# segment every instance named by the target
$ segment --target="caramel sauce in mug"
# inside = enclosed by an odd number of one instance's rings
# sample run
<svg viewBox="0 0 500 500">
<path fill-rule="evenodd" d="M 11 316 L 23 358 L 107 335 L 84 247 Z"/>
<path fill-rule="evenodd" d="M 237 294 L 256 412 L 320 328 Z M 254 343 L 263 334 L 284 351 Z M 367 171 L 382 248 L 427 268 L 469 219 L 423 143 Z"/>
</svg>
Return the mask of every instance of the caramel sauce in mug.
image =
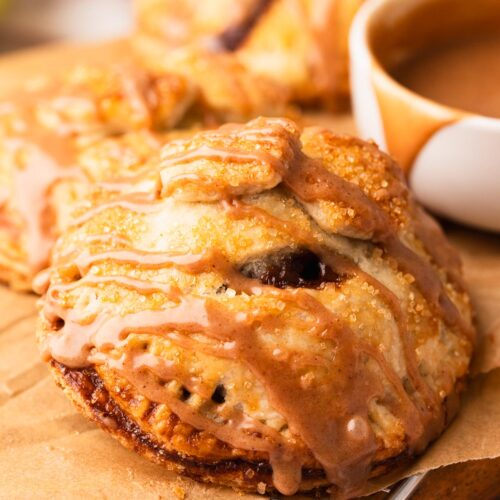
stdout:
<svg viewBox="0 0 500 500">
<path fill-rule="evenodd" d="M 496 0 L 426 0 L 418 1 L 408 0 L 405 4 L 388 1 L 373 20 L 369 30 L 370 41 L 373 52 L 372 80 L 382 119 L 387 148 L 406 172 L 410 170 L 419 152 L 433 135 L 443 127 L 475 114 L 496 118 L 500 118 L 500 3 Z"/>
<path fill-rule="evenodd" d="M 488 34 L 452 42 L 430 49 L 403 63 L 392 72 L 394 77 L 404 86 L 425 97 L 448 106 L 466 111 L 500 119 L 500 32 Z"/>
</svg>

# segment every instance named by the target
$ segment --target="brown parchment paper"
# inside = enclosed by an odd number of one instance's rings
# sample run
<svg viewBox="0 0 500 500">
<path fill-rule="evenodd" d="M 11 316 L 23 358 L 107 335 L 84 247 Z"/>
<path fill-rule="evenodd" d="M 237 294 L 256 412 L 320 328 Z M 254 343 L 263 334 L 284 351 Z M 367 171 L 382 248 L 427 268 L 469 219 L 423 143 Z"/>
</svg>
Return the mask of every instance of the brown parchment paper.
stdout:
<svg viewBox="0 0 500 500">
<path fill-rule="evenodd" d="M 46 368 L 39 358 L 34 339 L 36 297 L 18 294 L 0 287 L 0 499 L 38 498 L 42 499 L 103 498 L 141 498 L 234 499 L 259 498 L 255 495 L 242 495 L 227 489 L 205 486 L 177 476 L 127 450 L 76 412 L 53 382 Z M 456 228 L 449 231 L 450 237 L 460 249 L 464 261 L 466 275 L 477 310 L 480 329 L 479 355 L 475 363 L 477 373 L 467 390 L 458 416 L 441 438 L 409 469 L 371 484 L 369 491 L 375 491 L 407 475 L 463 461 L 500 456 L 500 370 L 498 362 L 500 353 L 500 237 Z"/>
<path fill-rule="evenodd" d="M 262 498 L 255 495 L 245 495 L 226 489 L 202 485 L 170 473 L 127 450 L 76 412 L 70 403 L 52 381 L 46 368 L 39 358 L 34 339 L 36 297 L 12 292 L 0 286 L 0 499 L 100 499 L 104 498 L 149 499 L 251 499 Z M 459 462 L 500 456 L 500 237 L 452 226 L 447 229 L 448 235 L 460 250 L 464 262 L 465 274 L 476 310 L 480 337 L 472 371 L 473 377 L 463 400 L 460 412 L 449 428 L 411 468 L 373 483 L 367 491 L 375 491 L 405 476 Z M 59 68 L 74 60 L 102 59 L 107 50 L 118 57 L 123 49 L 121 42 L 105 47 L 58 47 L 33 51 L 0 60 L 0 94 L 16 87 L 20 80 L 53 66 Z M 328 126 L 337 132 L 352 133 L 356 132 L 350 115 L 332 117 L 323 114 L 309 117 L 308 122 Z"/>
</svg>

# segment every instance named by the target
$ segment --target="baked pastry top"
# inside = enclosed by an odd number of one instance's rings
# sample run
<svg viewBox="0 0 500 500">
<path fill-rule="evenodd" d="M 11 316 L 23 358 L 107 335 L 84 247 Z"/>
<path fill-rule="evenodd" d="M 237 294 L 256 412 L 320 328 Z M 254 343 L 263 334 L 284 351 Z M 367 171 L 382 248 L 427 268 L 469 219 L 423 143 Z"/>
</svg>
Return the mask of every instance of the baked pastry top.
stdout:
<svg viewBox="0 0 500 500">
<path fill-rule="evenodd" d="M 74 203 L 81 198 L 88 182 L 99 182 L 143 165 L 152 152 L 158 148 L 161 134 L 181 121 L 196 97 L 196 90 L 178 74 L 153 77 L 137 67 L 124 63 L 106 67 L 76 66 L 60 76 L 49 79 L 34 79 L 0 105 L 0 279 L 17 288 L 29 288 L 32 276 L 47 264 L 48 256 L 54 239 L 64 226 Z"/>
<path fill-rule="evenodd" d="M 275 489 L 285 494 L 333 485 L 350 496 L 370 477 L 381 474 L 420 452 L 441 433 L 453 415 L 457 396 L 468 368 L 474 337 L 469 299 L 462 285 L 459 259 L 436 224 L 412 199 L 399 168 L 373 144 L 313 127 L 303 130 L 290 120 L 260 118 L 243 125 L 228 125 L 167 143 L 151 166 L 119 196 L 101 189 L 89 197 L 55 247 L 51 270 L 37 283 L 41 293 L 38 343 L 59 384 L 75 404 L 125 445 L 170 468 L 200 480 L 258 492 Z"/>
<path fill-rule="evenodd" d="M 203 67 L 204 79 L 198 79 L 210 102 L 217 79 L 221 78 L 223 88 L 238 75 L 253 86 L 280 86 L 287 99 L 304 104 L 320 104 L 333 108 L 343 106 L 349 93 L 347 37 L 351 21 L 362 0 L 240 0 L 213 0 L 206 2 L 191 0 L 136 0 L 137 28 L 133 41 L 140 56 L 151 68 L 172 71 L 181 71 L 184 75 L 195 74 Z M 270 101 L 272 93 L 268 92 L 267 100 L 262 92 L 261 106 Z M 241 96 L 224 95 L 226 99 L 232 98 L 237 105 Z M 265 108 L 260 108 L 260 114 L 268 113 Z"/>
</svg>

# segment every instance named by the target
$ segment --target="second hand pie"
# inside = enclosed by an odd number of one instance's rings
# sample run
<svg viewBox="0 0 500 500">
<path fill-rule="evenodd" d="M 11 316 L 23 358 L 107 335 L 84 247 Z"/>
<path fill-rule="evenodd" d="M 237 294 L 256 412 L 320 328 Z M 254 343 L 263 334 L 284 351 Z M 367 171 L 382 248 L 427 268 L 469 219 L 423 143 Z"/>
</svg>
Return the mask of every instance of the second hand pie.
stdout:
<svg viewBox="0 0 500 500">
<path fill-rule="evenodd" d="M 0 105 L 0 279 L 19 289 L 29 289 L 34 274 L 47 265 L 52 244 L 67 222 L 72 206 L 86 193 L 86 185 L 130 173 L 144 162 L 159 146 L 161 133 L 167 131 L 182 119 L 195 98 L 195 90 L 182 77 L 170 75 L 153 78 L 141 69 L 128 64 L 116 64 L 109 67 L 76 66 L 60 77 L 27 82 L 26 87 Z"/>
<path fill-rule="evenodd" d="M 280 96 L 271 90 L 277 85 L 280 89 L 280 95 L 292 102 L 304 105 L 319 105 L 333 109 L 344 108 L 349 95 L 347 42 L 350 23 L 363 0 L 213 0 L 202 2 L 195 0 L 134 0 L 137 20 L 137 28 L 132 40 L 139 58 L 153 71 L 173 71 L 198 81 L 209 102 L 218 103 L 214 107 L 219 108 L 230 103 L 232 108 L 239 109 L 245 101 L 245 96 L 255 94 L 260 87 L 260 114 L 269 114 L 265 107 Z"/>
<path fill-rule="evenodd" d="M 245 125 L 231 125 L 167 143 L 141 186 L 117 197 L 95 199 L 58 241 L 40 303 L 38 343 L 58 383 L 78 408 L 126 446 L 169 468 L 199 480 L 262 493 L 275 489 L 285 494 L 333 485 L 345 495 L 355 495 L 367 479 L 389 471 L 423 451 L 453 417 L 469 364 L 474 337 L 469 300 L 462 283 L 459 259 L 434 221 L 414 201 L 396 164 L 373 144 L 316 128 L 302 130 L 289 120 L 260 118 Z"/>
</svg>

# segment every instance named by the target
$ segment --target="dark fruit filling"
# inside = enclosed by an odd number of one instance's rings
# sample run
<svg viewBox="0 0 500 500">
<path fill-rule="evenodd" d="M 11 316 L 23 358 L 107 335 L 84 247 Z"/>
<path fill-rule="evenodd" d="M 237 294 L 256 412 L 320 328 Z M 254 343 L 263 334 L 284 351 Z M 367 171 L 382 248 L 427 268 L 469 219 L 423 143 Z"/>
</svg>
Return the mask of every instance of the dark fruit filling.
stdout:
<svg viewBox="0 0 500 500">
<path fill-rule="evenodd" d="M 318 255 L 305 248 L 290 250 L 281 250 L 275 253 L 260 257 L 249 261 L 241 266 L 240 272 L 247 277 L 261 281 L 264 284 L 282 288 L 290 287 L 297 288 L 320 288 L 326 283 L 340 283 L 342 276 L 337 273 L 322 261 Z"/>
</svg>

